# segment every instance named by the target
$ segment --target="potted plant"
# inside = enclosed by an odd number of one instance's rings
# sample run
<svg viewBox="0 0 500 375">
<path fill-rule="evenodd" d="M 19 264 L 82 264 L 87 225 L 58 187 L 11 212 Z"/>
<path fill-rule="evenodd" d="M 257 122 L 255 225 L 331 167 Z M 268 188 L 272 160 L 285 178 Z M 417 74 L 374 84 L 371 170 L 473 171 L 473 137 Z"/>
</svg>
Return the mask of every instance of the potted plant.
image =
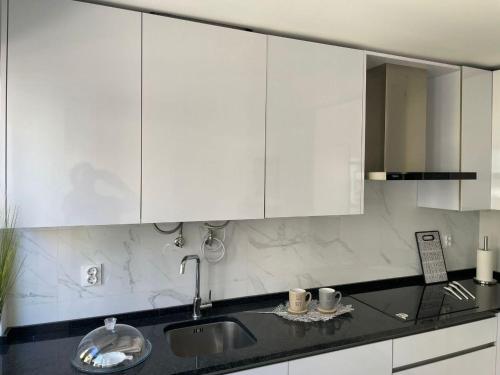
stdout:
<svg viewBox="0 0 500 375">
<path fill-rule="evenodd" d="M 4 220 L 4 226 L 0 230 L 0 335 L 3 335 L 6 329 L 6 318 L 5 313 L 6 299 L 19 273 L 22 263 L 18 263 L 16 261 L 19 245 L 19 234 L 16 228 L 17 211 L 13 210 L 6 210 Z"/>
</svg>

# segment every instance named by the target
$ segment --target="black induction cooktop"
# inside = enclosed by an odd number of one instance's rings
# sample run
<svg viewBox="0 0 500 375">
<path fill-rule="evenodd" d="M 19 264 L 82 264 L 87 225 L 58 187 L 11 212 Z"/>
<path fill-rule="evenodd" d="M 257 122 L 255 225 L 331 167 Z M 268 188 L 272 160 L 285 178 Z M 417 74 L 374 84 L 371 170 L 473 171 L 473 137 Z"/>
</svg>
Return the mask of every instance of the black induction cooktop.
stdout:
<svg viewBox="0 0 500 375">
<path fill-rule="evenodd" d="M 379 311 L 396 319 L 406 321 L 414 321 L 422 319 L 426 319 L 450 313 L 474 309 L 478 307 L 473 299 L 465 300 L 467 299 L 459 300 L 446 292 L 443 288 L 448 283 L 438 283 L 440 284 L 410 286 L 406 287 L 377 291 L 357 294 L 350 296 L 357 300 Z"/>
</svg>

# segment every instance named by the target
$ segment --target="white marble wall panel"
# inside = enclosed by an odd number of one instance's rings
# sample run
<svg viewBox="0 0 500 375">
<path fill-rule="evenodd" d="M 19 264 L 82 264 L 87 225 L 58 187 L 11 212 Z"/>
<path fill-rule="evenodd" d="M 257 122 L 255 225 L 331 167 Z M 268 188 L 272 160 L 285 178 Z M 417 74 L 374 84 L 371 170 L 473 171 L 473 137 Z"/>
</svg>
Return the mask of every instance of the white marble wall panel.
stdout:
<svg viewBox="0 0 500 375">
<path fill-rule="evenodd" d="M 489 243 L 489 248 L 496 252 L 497 261 L 496 270 L 499 271 L 500 267 L 500 211 L 493 210 L 491 211 L 480 211 L 480 233 L 479 242 L 477 245 L 478 247 L 483 245 L 483 237 L 488 235 Z"/>
<path fill-rule="evenodd" d="M 415 231 L 436 229 L 453 237 L 452 246 L 444 250 L 449 270 L 475 266 L 475 248 L 478 242 L 479 216 L 477 212 L 464 213 L 420 208 L 416 208 L 416 184 L 412 182 L 367 182 L 365 188 L 365 215 L 352 216 L 273 219 L 231 222 L 226 231 L 226 257 L 218 264 L 202 263 L 202 294 L 206 297 L 210 288 L 215 300 L 249 295 L 284 291 L 293 286 L 305 288 L 419 274 L 420 268 L 414 236 Z M 199 253 L 201 241 L 205 233 L 202 223 L 190 223 L 183 226 L 187 244 L 182 250 L 173 245 L 174 236 L 158 234 L 151 225 L 133 225 L 30 230 L 22 232 L 22 253 L 26 261 L 9 303 L 9 321 L 12 326 L 79 318 L 179 305 L 192 302 L 194 287 L 194 264 L 188 264 L 185 275 L 179 275 L 179 263 L 184 254 Z M 101 286 L 86 288 L 80 286 L 80 266 L 91 264 L 103 264 L 103 282 Z"/>
</svg>

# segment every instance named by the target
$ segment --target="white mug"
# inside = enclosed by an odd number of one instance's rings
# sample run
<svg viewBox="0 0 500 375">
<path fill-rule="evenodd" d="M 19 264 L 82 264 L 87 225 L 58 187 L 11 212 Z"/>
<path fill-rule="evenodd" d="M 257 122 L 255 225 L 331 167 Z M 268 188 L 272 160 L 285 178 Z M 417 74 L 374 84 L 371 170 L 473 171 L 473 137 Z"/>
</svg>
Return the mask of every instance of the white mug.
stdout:
<svg viewBox="0 0 500 375">
<path fill-rule="evenodd" d="M 329 311 L 335 309 L 339 304 L 341 300 L 342 296 L 341 292 L 331 288 L 319 288 L 319 306 L 321 310 Z"/>
<path fill-rule="evenodd" d="M 303 289 L 299 288 L 289 290 L 289 306 L 291 311 L 296 312 L 301 312 L 306 310 L 311 300 L 311 293 Z"/>
</svg>

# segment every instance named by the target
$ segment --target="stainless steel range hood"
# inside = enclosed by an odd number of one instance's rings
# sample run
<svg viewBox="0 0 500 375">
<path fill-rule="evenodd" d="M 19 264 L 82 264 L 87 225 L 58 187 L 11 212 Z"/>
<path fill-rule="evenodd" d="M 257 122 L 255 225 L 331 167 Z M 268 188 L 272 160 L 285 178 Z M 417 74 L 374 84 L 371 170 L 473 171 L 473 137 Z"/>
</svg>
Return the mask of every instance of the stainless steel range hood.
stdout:
<svg viewBox="0 0 500 375">
<path fill-rule="evenodd" d="M 451 180 L 476 179 L 476 172 L 444 171 L 426 171 L 427 92 L 427 70 L 419 68 L 392 64 L 383 64 L 368 70 L 366 82 L 366 137 L 365 166 L 367 180 Z"/>
</svg>

